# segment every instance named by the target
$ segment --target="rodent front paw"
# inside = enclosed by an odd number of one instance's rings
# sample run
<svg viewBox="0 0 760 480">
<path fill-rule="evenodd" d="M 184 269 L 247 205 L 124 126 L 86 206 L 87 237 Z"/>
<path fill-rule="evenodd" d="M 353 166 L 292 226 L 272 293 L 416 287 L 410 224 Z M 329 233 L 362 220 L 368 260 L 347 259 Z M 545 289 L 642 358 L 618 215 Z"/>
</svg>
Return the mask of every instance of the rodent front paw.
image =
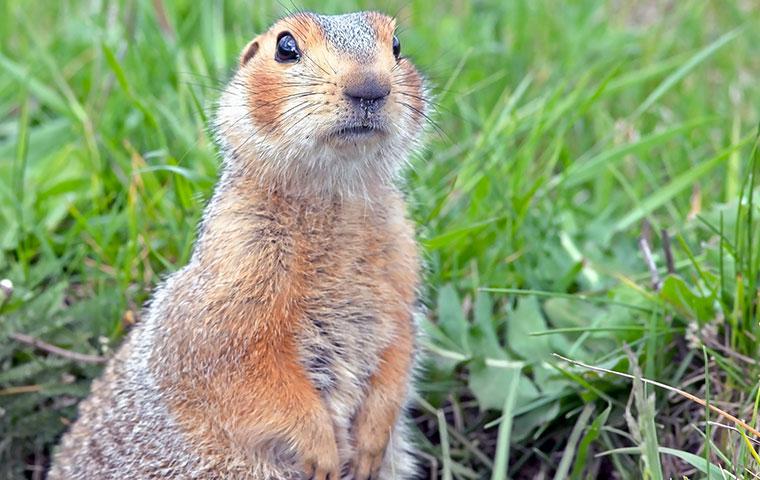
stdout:
<svg viewBox="0 0 760 480">
<path fill-rule="evenodd" d="M 317 463 L 306 464 L 304 471 L 305 475 L 304 478 L 308 480 L 339 480 L 341 477 L 339 469 L 335 468 L 330 468 L 324 467 Z"/>
<path fill-rule="evenodd" d="M 382 448 L 378 451 L 358 450 L 355 454 L 352 467 L 354 480 L 367 480 L 376 478 L 382 465 L 385 449 Z"/>
<path fill-rule="evenodd" d="M 352 463 L 353 476 L 354 480 L 366 480 L 376 478 L 382 465 L 389 435 L 381 433 L 386 429 L 381 428 L 377 423 L 378 417 L 371 417 L 364 414 L 359 416 L 355 425 L 355 433 L 356 449 Z"/>
<path fill-rule="evenodd" d="M 310 480 L 338 480 L 341 478 L 337 448 L 333 440 L 332 444 L 324 445 L 314 445 L 314 449 L 303 456 L 304 474 L 304 478 Z"/>
</svg>

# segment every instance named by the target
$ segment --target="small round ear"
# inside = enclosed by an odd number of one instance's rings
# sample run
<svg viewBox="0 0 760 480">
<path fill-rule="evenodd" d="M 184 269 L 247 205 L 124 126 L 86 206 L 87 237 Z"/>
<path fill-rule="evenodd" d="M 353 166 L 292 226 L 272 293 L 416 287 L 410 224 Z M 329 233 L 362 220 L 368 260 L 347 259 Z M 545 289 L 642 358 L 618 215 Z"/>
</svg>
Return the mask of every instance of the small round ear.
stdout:
<svg viewBox="0 0 760 480">
<path fill-rule="evenodd" d="M 249 60 L 255 56 L 259 48 L 259 44 L 256 38 L 246 45 L 242 52 L 240 56 L 239 62 L 241 67 L 248 63 Z"/>
</svg>

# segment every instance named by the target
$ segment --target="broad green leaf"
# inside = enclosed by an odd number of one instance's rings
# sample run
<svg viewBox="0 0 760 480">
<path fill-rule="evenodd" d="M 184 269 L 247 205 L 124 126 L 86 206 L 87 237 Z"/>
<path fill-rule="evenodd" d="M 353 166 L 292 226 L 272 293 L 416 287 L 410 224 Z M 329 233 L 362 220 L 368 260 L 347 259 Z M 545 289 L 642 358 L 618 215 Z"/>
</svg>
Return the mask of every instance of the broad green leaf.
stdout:
<svg viewBox="0 0 760 480">
<path fill-rule="evenodd" d="M 516 309 L 507 318 L 507 340 L 509 347 L 523 359 L 529 361 L 540 361 L 548 359 L 553 351 L 546 336 L 530 336 L 531 332 L 543 331 L 547 329 L 547 325 L 544 319 L 537 299 L 531 295 L 519 299 Z"/>
<path fill-rule="evenodd" d="M 681 277 L 674 275 L 668 275 L 664 281 L 660 293 L 661 298 L 674 308 L 682 315 L 688 319 L 704 322 L 713 318 L 715 314 L 714 307 L 715 298 L 710 294 L 705 296 L 695 292 Z"/>
<path fill-rule="evenodd" d="M 482 291 L 477 293 L 473 308 L 473 315 L 474 321 L 470 331 L 470 345 L 474 358 L 484 358 L 488 357 L 498 359 L 507 359 L 508 357 L 498 338 L 492 313 L 492 303 L 488 293 Z"/>
<path fill-rule="evenodd" d="M 457 292 L 451 284 L 447 284 L 440 289 L 438 293 L 437 323 L 441 329 L 455 345 L 459 346 L 462 352 L 469 354 L 470 352 L 468 341 L 469 324 L 464 314 Z"/>
<path fill-rule="evenodd" d="M 499 409 L 503 405 L 511 379 L 510 369 L 519 362 L 507 362 L 502 366 L 495 366 L 492 361 L 487 364 L 482 358 L 469 363 L 469 371 L 468 386 L 475 396 L 481 409 Z M 537 389 L 527 377 L 520 374 L 520 388 L 517 395 L 516 405 L 523 405 L 535 399 L 538 395 Z"/>
</svg>

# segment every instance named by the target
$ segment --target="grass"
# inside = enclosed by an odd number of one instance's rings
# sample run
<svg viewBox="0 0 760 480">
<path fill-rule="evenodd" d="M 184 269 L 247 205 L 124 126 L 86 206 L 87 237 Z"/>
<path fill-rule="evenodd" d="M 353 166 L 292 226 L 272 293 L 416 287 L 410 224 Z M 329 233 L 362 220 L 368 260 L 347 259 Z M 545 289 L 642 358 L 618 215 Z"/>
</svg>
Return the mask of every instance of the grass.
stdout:
<svg viewBox="0 0 760 480">
<path fill-rule="evenodd" d="M 305 2 L 302 6 L 329 13 L 376 7 L 399 15 L 402 47 L 436 83 L 439 134 L 432 133 L 429 147 L 414 163 L 405 186 L 425 254 L 427 318 L 422 319 L 429 354 L 414 411 L 424 475 L 455 479 L 588 478 L 758 478 L 757 439 L 703 407 L 640 381 L 645 378 L 681 388 L 757 428 L 760 393 L 757 340 L 760 335 L 760 156 L 758 152 L 760 5 L 754 0 L 661 2 L 452 1 L 413 0 L 402 2 Z M 245 42 L 288 8 L 276 3 L 121 0 L 112 2 L 28 2 L 3 0 L 0 13 L 0 277 L 12 280 L 14 293 L 0 298 L 0 478 L 41 478 L 52 448 L 101 366 L 46 353 L 14 340 L 22 333 L 71 351 L 104 355 L 115 349 L 159 278 L 188 261 L 199 216 L 215 180 L 218 157 L 206 127 L 215 100 Z M 599 374 L 553 357 L 553 353 L 600 367 L 634 374 L 634 380 Z"/>
</svg>

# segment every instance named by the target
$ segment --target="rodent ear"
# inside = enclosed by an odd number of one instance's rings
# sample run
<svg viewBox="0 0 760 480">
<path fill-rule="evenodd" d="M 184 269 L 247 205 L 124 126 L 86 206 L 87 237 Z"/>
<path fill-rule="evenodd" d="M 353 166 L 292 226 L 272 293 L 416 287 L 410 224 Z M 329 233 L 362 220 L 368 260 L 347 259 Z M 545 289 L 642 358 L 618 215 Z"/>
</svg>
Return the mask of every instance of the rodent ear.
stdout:
<svg viewBox="0 0 760 480">
<path fill-rule="evenodd" d="M 240 57 L 240 67 L 243 67 L 249 60 L 255 56 L 259 48 L 259 44 L 256 38 L 249 43 L 247 45 L 243 50 Z"/>
</svg>

